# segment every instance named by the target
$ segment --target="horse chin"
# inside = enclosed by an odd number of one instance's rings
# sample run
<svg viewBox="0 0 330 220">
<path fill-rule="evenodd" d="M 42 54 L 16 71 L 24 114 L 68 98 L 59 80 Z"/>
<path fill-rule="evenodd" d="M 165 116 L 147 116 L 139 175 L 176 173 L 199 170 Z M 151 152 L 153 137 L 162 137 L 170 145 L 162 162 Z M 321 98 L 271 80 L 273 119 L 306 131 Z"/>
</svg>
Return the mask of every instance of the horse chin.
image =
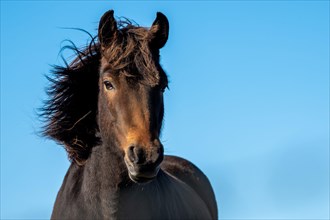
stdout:
<svg viewBox="0 0 330 220">
<path fill-rule="evenodd" d="M 133 182 L 141 184 L 144 183 L 148 183 L 155 179 L 157 176 L 160 168 L 159 167 L 159 166 L 154 169 L 145 171 L 146 172 L 137 172 L 136 169 L 135 170 L 133 166 L 127 166 L 128 169 L 128 173 L 129 177 Z"/>
<path fill-rule="evenodd" d="M 129 172 L 128 171 L 129 178 L 134 182 L 140 184 L 145 184 L 150 182 L 155 179 L 157 175 L 148 177 L 147 176 L 137 175 L 133 175 Z"/>
</svg>

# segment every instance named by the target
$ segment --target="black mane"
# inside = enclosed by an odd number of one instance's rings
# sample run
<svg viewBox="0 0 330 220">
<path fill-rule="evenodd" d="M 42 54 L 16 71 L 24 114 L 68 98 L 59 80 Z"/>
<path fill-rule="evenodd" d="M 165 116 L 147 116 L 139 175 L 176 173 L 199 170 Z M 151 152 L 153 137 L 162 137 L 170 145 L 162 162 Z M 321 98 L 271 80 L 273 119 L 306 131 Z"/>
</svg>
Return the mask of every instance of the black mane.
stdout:
<svg viewBox="0 0 330 220">
<path fill-rule="evenodd" d="M 91 148 L 99 141 L 95 134 L 98 128 L 96 123 L 97 107 L 98 85 L 98 75 L 100 63 L 100 52 L 99 45 L 94 38 L 91 38 L 89 45 L 82 49 L 78 49 L 74 44 L 63 47 L 61 51 L 65 49 L 69 49 L 75 53 L 76 57 L 69 65 L 64 59 L 65 66 L 54 66 L 51 77 L 46 76 L 50 83 L 46 92 L 49 98 L 44 104 L 41 115 L 45 123 L 43 130 L 43 135 L 47 136 L 55 140 L 59 143 L 64 145 L 70 159 L 80 165 L 88 158 Z"/>
</svg>

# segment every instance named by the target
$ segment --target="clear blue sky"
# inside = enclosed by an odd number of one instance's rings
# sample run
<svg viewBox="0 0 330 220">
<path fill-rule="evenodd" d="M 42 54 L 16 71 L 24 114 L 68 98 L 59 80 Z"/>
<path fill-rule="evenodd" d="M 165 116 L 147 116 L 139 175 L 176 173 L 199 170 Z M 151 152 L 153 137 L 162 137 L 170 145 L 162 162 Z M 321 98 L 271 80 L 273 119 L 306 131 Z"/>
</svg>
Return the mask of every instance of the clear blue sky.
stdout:
<svg viewBox="0 0 330 220">
<path fill-rule="evenodd" d="M 166 153 L 182 156 L 192 161 L 206 173 L 214 187 L 219 206 L 220 219 L 329 219 L 329 1 L 178 1 L 160 2 L 138 1 L 117 2 L 71 1 L 45 2 L 1 1 L 1 218 L 49 218 L 55 198 L 69 164 L 64 149 L 36 135 L 41 127 L 35 112 L 45 97 L 44 88 L 48 83 L 43 75 L 48 73 L 51 65 L 60 63 L 59 52 L 62 40 L 71 39 L 78 45 L 86 44 L 87 36 L 74 30 L 61 29 L 61 27 L 74 27 L 86 29 L 95 35 L 100 16 L 107 10 L 114 9 L 116 15 L 131 18 L 143 26 L 150 26 L 158 10 L 166 14 L 170 23 L 170 35 L 167 45 L 161 51 L 163 67 L 169 75 L 170 89 L 165 96 L 165 125 L 162 137 Z"/>
</svg>

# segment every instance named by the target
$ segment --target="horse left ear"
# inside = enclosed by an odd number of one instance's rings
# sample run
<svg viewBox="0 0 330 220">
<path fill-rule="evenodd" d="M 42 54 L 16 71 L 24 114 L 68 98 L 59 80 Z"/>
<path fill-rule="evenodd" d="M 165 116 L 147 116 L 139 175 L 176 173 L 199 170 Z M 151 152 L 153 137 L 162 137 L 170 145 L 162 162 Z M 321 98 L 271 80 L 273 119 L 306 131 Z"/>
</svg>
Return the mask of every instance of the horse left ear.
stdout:
<svg viewBox="0 0 330 220">
<path fill-rule="evenodd" d="M 160 12 L 157 12 L 157 16 L 150 29 L 149 32 L 151 36 L 150 40 L 150 44 L 152 47 L 156 47 L 158 49 L 162 48 L 166 43 L 168 38 L 169 32 L 169 24 L 168 20 L 166 16 Z"/>
</svg>

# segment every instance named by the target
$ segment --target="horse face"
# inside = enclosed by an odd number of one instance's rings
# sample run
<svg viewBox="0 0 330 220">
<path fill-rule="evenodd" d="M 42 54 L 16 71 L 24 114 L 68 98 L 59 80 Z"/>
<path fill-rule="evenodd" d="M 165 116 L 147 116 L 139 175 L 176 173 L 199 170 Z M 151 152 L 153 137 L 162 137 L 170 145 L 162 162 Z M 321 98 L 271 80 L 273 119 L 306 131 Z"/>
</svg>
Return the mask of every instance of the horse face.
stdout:
<svg viewBox="0 0 330 220">
<path fill-rule="evenodd" d="M 116 23 L 113 17 L 113 11 L 109 11 L 101 18 L 99 30 L 99 37 L 102 53 L 99 84 L 98 122 L 102 140 L 104 144 L 116 142 L 124 154 L 124 159 L 130 178 L 136 182 L 145 182 L 151 180 L 156 177 L 159 170 L 159 166 L 163 159 L 163 147 L 159 139 L 164 112 L 163 95 L 164 90 L 167 86 L 167 79 L 166 75 L 159 64 L 159 50 L 166 42 L 168 31 L 168 25 L 163 28 L 163 23 L 168 24 L 165 16 L 161 14 L 157 14 L 157 18 L 150 30 L 142 28 L 129 29 L 118 31 Z"/>
<path fill-rule="evenodd" d="M 99 83 L 100 89 L 99 107 L 100 120 L 100 129 L 104 136 L 108 135 L 112 137 L 116 137 L 117 145 L 125 152 L 124 157 L 131 179 L 138 182 L 148 180 L 154 178 L 157 174 L 161 162 L 163 158 L 163 147 L 159 139 L 163 115 L 163 90 L 158 86 L 153 87 L 139 83 L 130 83 L 126 78 L 124 74 L 116 74 L 105 72 L 101 78 Z"/>
</svg>

